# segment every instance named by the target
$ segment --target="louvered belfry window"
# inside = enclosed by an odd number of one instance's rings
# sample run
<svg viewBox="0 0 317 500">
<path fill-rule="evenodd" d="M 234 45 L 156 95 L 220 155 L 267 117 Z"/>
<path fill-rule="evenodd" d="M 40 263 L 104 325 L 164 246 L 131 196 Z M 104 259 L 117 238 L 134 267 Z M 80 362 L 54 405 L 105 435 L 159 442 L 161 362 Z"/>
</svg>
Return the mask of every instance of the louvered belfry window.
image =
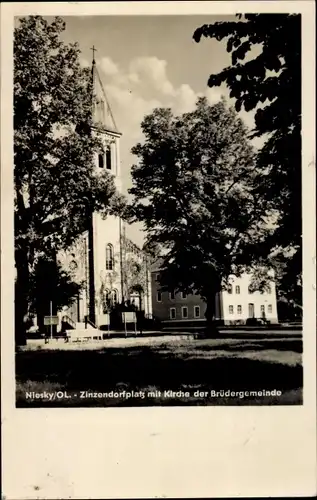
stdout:
<svg viewBox="0 0 317 500">
<path fill-rule="evenodd" d="M 106 148 L 106 167 L 109 171 L 110 170 L 112 169 L 111 160 L 111 149 L 109 144 Z"/>
</svg>

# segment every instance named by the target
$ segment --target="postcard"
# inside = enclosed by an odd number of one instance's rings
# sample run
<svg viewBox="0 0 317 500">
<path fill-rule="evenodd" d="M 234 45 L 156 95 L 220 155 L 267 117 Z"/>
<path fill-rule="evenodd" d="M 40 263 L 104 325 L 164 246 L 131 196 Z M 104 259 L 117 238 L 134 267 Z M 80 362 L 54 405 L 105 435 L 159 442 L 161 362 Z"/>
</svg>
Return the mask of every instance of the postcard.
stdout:
<svg viewBox="0 0 317 500">
<path fill-rule="evenodd" d="M 316 436 L 316 305 L 314 52 L 311 42 L 315 33 L 313 2 L 172 2 L 14 3 L 2 6 L 2 183 L 2 300 L 3 454 L 4 498 L 92 498 L 265 496 L 312 495 L 316 489 L 316 455 L 313 444 Z"/>
</svg>

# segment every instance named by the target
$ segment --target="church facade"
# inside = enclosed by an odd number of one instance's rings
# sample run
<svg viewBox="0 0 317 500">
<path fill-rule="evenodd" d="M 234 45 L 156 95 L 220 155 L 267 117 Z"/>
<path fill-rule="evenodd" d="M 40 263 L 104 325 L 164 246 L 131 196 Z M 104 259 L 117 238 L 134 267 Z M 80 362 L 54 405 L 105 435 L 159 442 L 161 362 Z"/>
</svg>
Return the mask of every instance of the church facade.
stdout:
<svg viewBox="0 0 317 500">
<path fill-rule="evenodd" d="M 91 324 L 99 328 L 104 326 L 108 319 L 108 314 L 112 307 L 119 303 L 131 303 L 144 310 L 145 314 L 151 314 L 150 271 L 147 265 L 147 258 L 143 251 L 126 236 L 126 229 L 124 221 L 119 217 L 111 215 L 104 218 L 100 213 L 93 213 L 90 218 L 87 231 L 80 236 L 75 244 L 67 251 L 59 253 L 58 259 L 64 268 L 71 272 L 76 282 L 83 284 L 79 295 L 70 308 L 66 307 L 59 313 L 60 321 L 65 320 L 72 326 L 77 325 L 81 326 L 88 319 Z M 92 69 L 92 75 L 95 93 L 97 98 L 93 111 L 93 119 L 96 126 L 93 131 L 97 134 L 102 143 L 102 148 L 95 156 L 95 168 L 98 174 L 106 169 L 113 177 L 118 193 L 122 192 L 120 152 L 121 134 L 118 130 L 95 63 L 93 60 Z"/>
</svg>

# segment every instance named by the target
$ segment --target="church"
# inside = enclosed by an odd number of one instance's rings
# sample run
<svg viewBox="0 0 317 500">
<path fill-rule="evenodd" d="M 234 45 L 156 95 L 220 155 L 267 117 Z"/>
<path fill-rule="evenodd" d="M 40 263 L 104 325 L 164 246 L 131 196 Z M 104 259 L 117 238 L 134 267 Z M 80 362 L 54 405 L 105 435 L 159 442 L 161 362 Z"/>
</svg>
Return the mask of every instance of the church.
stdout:
<svg viewBox="0 0 317 500">
<path fill-rule="evenodd" d="M 59 314 L 59 319 L 73 328 L 82 328 L 84 323 L 99 328 L 105 327 L 109 321 L 109 311 L 118 303 L 126 303 L 135 305 L 139 309 L 143 310 L 146 316 L 151 315 L 151 291 L 150 270 L 146 254 L 126 236 L 125 222 L 119 217 L 113 216 L 108 216 L 104 219 L 99 213 L 93 213 L 90 218 L 87 231 L 81 235 L 73 246 L 67 251 L 59 252 L 58 260 L 66 270 L 70 271 L 76 282 L 85 284 L 71 307 L 64 307 Z M 122 193 L 121 167 L 120 156 L 120 143 L 122 135 L 118 129 L 99 74 L 94 57 L 92 67 L 92 74 L 94 93 L 96 97 L 93 107 L 93 131 L 98 134 L 103 146 L 102 150 L 95 154 L 95 167 L 97 171 L 107 170 L 113 177 L 118 192 Z"/>
</svg>

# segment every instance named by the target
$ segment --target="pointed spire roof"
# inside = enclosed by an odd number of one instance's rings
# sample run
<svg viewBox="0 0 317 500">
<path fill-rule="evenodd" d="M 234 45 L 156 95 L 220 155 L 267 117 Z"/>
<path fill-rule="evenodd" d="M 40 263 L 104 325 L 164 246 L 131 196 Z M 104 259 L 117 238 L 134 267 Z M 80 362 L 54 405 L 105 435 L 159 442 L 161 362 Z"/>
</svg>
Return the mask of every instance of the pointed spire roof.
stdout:
<svg viewBox="0 0 317 500">
<path fill-rule="evenodd" d="M 96 64 L 95 57 L 95 48 L 94 45 L 92 49 L 93 53 L 92 70 L 93 91 L 94 95 L 93 110 L 93 121 L 97 127 L 102 127 L 106 131 L 110 132 L 119 133 L 107 96 Z"/>
</svg>

